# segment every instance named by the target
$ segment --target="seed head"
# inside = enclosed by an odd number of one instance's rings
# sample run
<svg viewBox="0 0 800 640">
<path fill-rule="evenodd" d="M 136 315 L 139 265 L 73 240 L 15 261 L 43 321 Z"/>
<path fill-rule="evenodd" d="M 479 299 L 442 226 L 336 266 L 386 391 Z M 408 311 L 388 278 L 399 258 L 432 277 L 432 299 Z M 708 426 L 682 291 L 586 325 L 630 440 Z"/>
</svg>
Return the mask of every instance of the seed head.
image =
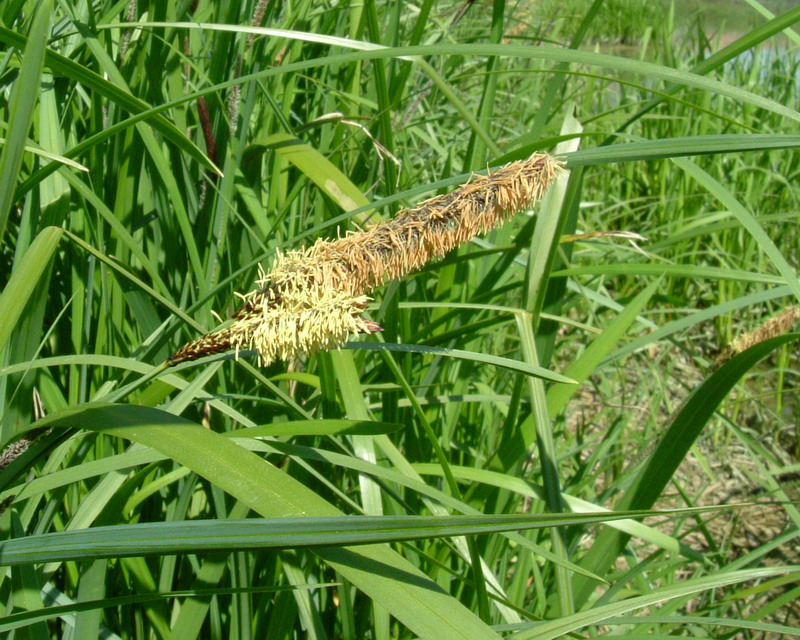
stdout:
<svg viewBox="0 0 800 640">
<path fill-rule="evenodd" d="M 783 334 L 793 327 L 800 319 L 800 306 L 790 306 L 777 315 L 771 318 L 753 331 L 740 335 L 723 349 L 717 358 L 715 364 L 717 368 L 740 353 L 753 346 L 766 340 Z"/>
<path fill-rule="evenodd" d="M 381 328 L 362 316 L 370 292 L 387 280 L 400 278 L 496 226 L 541 197 L 560 169 L 561 163 L 549 155 L 537 153 L 524 161 L 515 162 L 485 176 L 473 176 L 472 180 L 449 194 L 434 197 L 412 208 L 400 211 L 394 218 L 334 240 L 319 239 L 310 248 L 278 254 L 270 271 L 260 273 L 256 289 L 243 297 L 245 301 L 229 327 L 207 335 L 185 346 L 170 358 L 169 365 L 230 349 L 255 348 L 263 365 L 342 345 L 352 333 L 370 333 Z"/>
</svg>

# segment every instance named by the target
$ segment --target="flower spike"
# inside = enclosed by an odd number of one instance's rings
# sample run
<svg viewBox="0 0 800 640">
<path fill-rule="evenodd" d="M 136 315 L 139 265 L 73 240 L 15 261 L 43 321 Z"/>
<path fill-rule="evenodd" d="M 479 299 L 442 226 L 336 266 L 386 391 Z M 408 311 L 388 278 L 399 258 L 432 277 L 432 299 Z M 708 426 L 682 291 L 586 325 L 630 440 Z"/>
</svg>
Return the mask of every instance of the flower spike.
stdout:
<svg viewBox="0 0 800 640">
<path fill-rule="evenodd" d="M 233 349 L 256 349 L 262 365 L 341 346 L 351 334 L 381 331 L 378 325 L 362 316 L 369 299 L 366 295 L 388 280 L 401 278 L 509 219 L 518 211 L 541 198 L 561 169 L 561 162 L 546 154 L 535 154 L 526 160 L 511 163 L 487 175 L 478 175 L 449 194 L 433 197 L 411 208 L 400 211 L 394 218 L 334 240 L 319 239 L 310 248 L 278 254 L 269 273 L 261 272 L 255 290 L 243 296 L 245 301 L 229 326 L 206 335 L 184 346 L 168 360 L 170 365 Z"/>
</svg>

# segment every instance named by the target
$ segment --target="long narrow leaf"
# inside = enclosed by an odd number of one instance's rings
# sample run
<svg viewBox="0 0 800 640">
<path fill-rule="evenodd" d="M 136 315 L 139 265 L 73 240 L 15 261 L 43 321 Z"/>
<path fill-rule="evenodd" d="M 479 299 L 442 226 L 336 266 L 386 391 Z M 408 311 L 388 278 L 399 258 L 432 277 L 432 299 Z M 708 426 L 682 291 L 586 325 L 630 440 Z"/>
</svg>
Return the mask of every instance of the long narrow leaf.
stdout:
<svg viewBox="0 0 800 640">
<path fill-rule="evenodd" d="M 0 308 L 3 312 L 0 316 L 0 351 L 5 346 L 15 327 L 33 291 L 51 260 L 63 233 L 61 229 L 53 227 L 48 227 L 39 233 L 20 261 L 0 295 Z"/>
<path fill-rule="evenodd" d="M 674 419 L 631 486 L 617 505 L 623 509 L 650 508 L 659 496 L 714 413 L 735 384 L 756 364 L 774 350 L 800 338 L 800 334 L 786 334 L 754 345 L 725 363 L 694 390 Z M 596 573 L 604 573 L 629 538 L 617 531 L 605 531 L 600 534 L 582 563 L 584 567 Z M 576 590 L 583 602 L 589 596 L 595 585 L 580 576 L 576 576 Z"/>
<path fill-rule="evenodd" d="M 39 5 L 32 24 L 29 38 L 25 47 L 19 74 L 11 92 L 7 138 L 0 154 L 0 248 L 2 245 L 19 175 L 29 126 L 34 114 L 34 107 L 39 95 L 39 88 L 53 7 L 53 0 L 44 0 Z"/>
<path fill-rule="evenodd" d="M 6 565 L 15 565 L 96 558 L 113 558 L 129 556 L 277 548 L 316 547 L 369 544 L 468 535 L 483 535 L 507 531 L 585 524 L 679 513 L 708 511 L 709 507 L 671 511 L 662 511 L 544 514 L 512 514 L 468 516 L 342 516 L 265 519 L 192 521 L 179 523 L 153 523 L 93 528 L 15 538 L 0 543 L 0 561 Z"/>
<path fill-rule="evenodd" d="M 266 517 L 286 517 L 306 515 L 340 515 L 338 510 L 299 482 L 230 440 L 189 421 L 159 410 L 135 406 L 101 405 L 75 408 L 41 422 L 41 426 L 91 429 L 151 446 L 196 472 Z M 401 556 L 385 546 L 366 546 L 317 549 L 319 556 L 420 636 L 432 638 L 452 637 L 497 640 L 498 636 L 468 610 Z"/>
</svg>

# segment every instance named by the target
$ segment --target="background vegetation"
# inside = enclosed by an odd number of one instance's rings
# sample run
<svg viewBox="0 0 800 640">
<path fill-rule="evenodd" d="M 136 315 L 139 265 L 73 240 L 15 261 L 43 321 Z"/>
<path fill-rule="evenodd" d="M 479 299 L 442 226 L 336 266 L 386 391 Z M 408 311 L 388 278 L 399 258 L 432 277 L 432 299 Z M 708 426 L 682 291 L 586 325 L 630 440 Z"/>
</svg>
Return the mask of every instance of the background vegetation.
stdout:
<svg viewBox="0 0 800 640">
<path fill-rule="evenodd" d="M 723 42 L 716 24 L 688 22 L 686 5 L 594 0 L 568 15 L 545 2 L 297 2 L 10 0 L 0 5 L 0 115 L 5 139 L 0 157 L 0 350 L 1 443 L 11 446 L 0 475 L 0 594 L 6 607 L 0 629 L 16 638 L 549 638 L 571 635 L 774 637 L 797 634 L 797 566 L 798 334 L 775 332 L 718 367 L 713 362 L 724 344 L 798 303 L 798 75 L 796 6 L 732 3 L 751 23 Z M 538 149 L 563 154 L 568 170 L 540 206 L 409 278 L 384 286 L 369 311 L 385 330 L 335 351 L 259 369 L 250 354 L 219 355 L 165 369 L 169 353 L 226 319 L 275 252 L 341 234 Z M 680 511 L 660 520 L 613 520 L 618 511 L 715 505 L 758 500 L 758 509 Z M 578 383 L 554 382 L 550 370 Z"/>
<path fill-rule="evenodd" d="M 659 23 L 673 8 L 675 25 L 681 30 L 698 29 L 709 35 L 723 36 L 728 38 L 748 32 L 759 24 L 758 13 L 763 15 L 786 12 L 797 5 L 796 0 L 766 0 L 759 2 L 747 0 L 656 0 L 649 2 L 634 2 L 630 0 L 605 0 L 602 12 L 596 16 L 588 27 L 587 38 L 590 43 L 622 43 L 637 47 L 652 33 L 660 30 Z M 571 33 L 578 28 L 582 20 L 593 4 L 593 0 L 539 0 L 532 4 L 534 14 L 547 17 L 551 27 L 566 30 Z"/>
</svg>

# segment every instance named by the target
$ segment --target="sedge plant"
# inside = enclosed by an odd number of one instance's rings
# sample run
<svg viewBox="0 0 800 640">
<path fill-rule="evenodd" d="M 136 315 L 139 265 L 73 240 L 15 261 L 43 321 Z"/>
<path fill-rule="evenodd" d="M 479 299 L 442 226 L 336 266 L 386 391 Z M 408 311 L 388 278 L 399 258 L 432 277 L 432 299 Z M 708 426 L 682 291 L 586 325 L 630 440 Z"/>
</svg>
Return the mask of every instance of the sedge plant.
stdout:
<svg viewBox="0 0 800 640">
<path fill-rule="evenodd" d="M 0 633 L 39 638 L 463 638 L 476 639 L 670 635 L 770 637 L 795 634 L 798 619 L 797 400 L 797 145 L 797 6 L 730 0 L 730 11 L 748 12 L 748 28 L 720 34 L 723 25 L 687 21 L 680 1 L 650 5 L 592 0 L 576 15 L 544 10 L 550 3 L 388 2 L 91 2 L 41 0 L 0 5 L 0 444 L 5 452 L 0 473 Z M 641 521 L 657 507 L 670 513 Z"/>
</svg>

